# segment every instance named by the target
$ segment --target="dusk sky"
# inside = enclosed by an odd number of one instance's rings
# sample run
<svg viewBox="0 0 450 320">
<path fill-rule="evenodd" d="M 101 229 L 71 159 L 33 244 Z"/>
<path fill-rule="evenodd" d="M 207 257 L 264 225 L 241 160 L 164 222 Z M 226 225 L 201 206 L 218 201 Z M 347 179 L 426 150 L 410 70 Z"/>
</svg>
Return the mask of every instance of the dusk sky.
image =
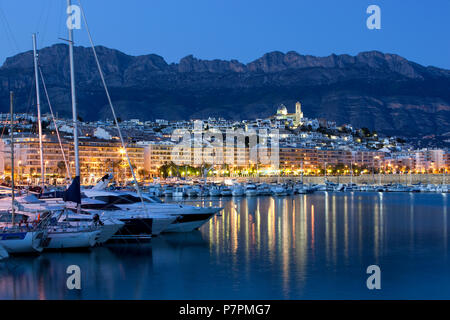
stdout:
<svg viewBox="0 0 450 320">
<path fill-rule="evenodd" d="M 448 17 L 450 10 L 450 0 L 410 1 L 320 0 L 316 1 L 296 0 L 266 1 L 242 0 L 194 0 L 190 1 L 158 0 L 129 0 L 125 1 L 83 0 L 83 4 L 95 43 L 120 50 L 131 55 L 155 53 L 164 57 L 167 62 L 178 62 L 180 58 L 191 54 L 201 59 L 235 59 L 247 63 L 271 51 L 296 51 L 300 53 L 321 56 L 346 53 L 354 55 L 362 51 L 375 50 L 398 54 L 418 63 L 450 69 L 450 21 Z M 38 46 L 43 47 L 60 42 L 59 37 L 67 38 L 65 5 L 67 0 L 0 0 L 0 65 L 8 57 L 32 48 L 31 33 L 38 32 Z M 369 30 L 366 26 L 366 9 L 371 3 L 381 7 L 381 30 Z M 75 32 L 76 45 L 88 45 L 85 27 Z M 78 0 L 72 0 L 73 4 L 78 4 Z"/>
</svg>

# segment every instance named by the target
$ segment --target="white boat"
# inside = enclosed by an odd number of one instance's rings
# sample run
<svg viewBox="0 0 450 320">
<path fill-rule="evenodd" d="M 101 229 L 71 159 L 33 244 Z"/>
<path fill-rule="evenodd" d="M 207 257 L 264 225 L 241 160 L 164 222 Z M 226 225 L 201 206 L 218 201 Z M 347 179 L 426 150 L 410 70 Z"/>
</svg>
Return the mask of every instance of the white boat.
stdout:
<svg viewBox="0 0 450 320">
<path fill-rule="evenodd" d="M 95 225 L 93 221 L 89 224 L 81 223 L 75 224 L 62 220 L 69 215 L 70 210 L 66 208 L 62 209 L 48 205 L 47 211 L 28 212 L 24 210 L 24 213 L 33 220 L 37 221 L 42 220 L 42 222 L 46 227 L 46 236 L 42 245 L 44 249 L 64 249 L 87 248 L 94 246 L 97 242 L 101 233 L 101 225 Z"/>
<path fill-rule="evenodd" d="M 410 188 L 401 184 L 391 184 L 393 185 L 388 185 L 386 191 L 391 192 L 408 192 L 412 190 L 412 188 Z"/>
<path fill-rule="evenodd" d="M 55 226 L 49 226 L 48 230 L 47 239 L 44 246 L 44 249 L 58 249 L 56 250 L 64 249 L 87 248 L 92 247 L 96 244 L 101 232 L 99 228 L 90 228 L 86 227 L 86 228 L 80 226 L 76 227 L 72 226 L 69 223 L 65 226 L 59 224 Z"/>
<path fill-rule="evenodd" d="M 276 185 L 271 188 L 272 193 L 276 196 L 284 196 L 288 195 L 288 192 L 285 186 L 281 185 Z"/>
<path fill-rule="evenodd" d="M 190 187 L 186 189 L 186 193 L 188 197 L 192 198 L 193 197 L 197 197 L 201 192 L 200 188 L 196 187 Z"/>
<path fill-rule="evenodd" d="M 86 231 L 99 230 L 100 234 L 97 238 L 97 243 L 103 243 L 113 235 L 124 223 L 110 219 L 105 219 L 99 223 L 95 221 L 95 215 L 85 211 L 81 211 L 80 214 L 76 213 L 77 210 L 75 206 L 71 207 L 60 200 L 49 199 L 41 200 L 32 195 L 16 197 L 16 204 L 22 211 L 21 219 L 24 223 L 38 219 L 47 219 L 51 225 L 47 231 L 47 238 L 52 239 L 59 239 L 52 242 L 58 242 L 58 244 L 50 244 L 52 249 L 59 248 L 75 248 L 92 246 L 89 242 L 85 242 L 85 245 L 74 243 L 73 238 L 78 231 L 84 237 Z M 0 202 L 0 208 L 5 209 L 6 201 L 2 199 Z M 65 237 L 63 232 L 69 233 Z M 58 235 L 53 235 L 53 233 L 58 233 Z"/>
<path fill-rule="evenodd" d="M 162 192 L 165 197 L 171 197 L 173 196 L 173 192 L 174 190 L 172 186 L 166 186 L 163 190 L 163 192 Z"/>
<path fill-rule="evenodd" d="M 209 188 L 209 195 L 213 197 L 216 197 L 221 195 L 221 191 L 219 187 L 214 185 Z"/>
<path fill-rule="evenodd" d="M 119 220 L 101 213 L 100 217 L 98 213 L 93 214 L 89 212 L 82 210 L 80 214 L 76 213 L 76 209 L 75 212 L 71 212 L 66 215 L 63 215 L 59 220 L 64 223 L 67 222 L 74 226 L 84 225 L 85 226 L 93 226 L 91 225 L 99 226 L 100 232 L 96 242 L 99 244 L 103 244 L 112 238 L 125 224 L 125 223 Z"/>
<path fill-rule="evenodd" d="M 235 184 L 232 188 L 232 196 L 237 197 L 244 196 L 245 194 L 245 190 L 241 184 Z"/>
<path fill-rule="evenodd" d="M 44 240 L 46 239 L 47 233 L 46 229 L 42 224 L 35 221 L 28 223 L 21 223 L 29 218 L 28 216 L 19 211 L 15 212 L 14 225 L 12 223 L 12 215 L 10 211 L 0 213 L 0 246 L 4 248 L 9 254 L 24 253 L 35 253 L 43 251 Z"/>
<path fill-rule="evenodd" d="M 225 186 L 221 188 L 220 191 L 221 196 L 232 196 L 232 189 L 226 186 Z"/>
<path fill-rule="evenodd" d="M 154 234 L 161 232 L 188 232 L 198 228 L 207 222 L 223 208 L 219 207 L 199 207 L 190 205 L 178 204 L 167 204 L 154 197 L 142 196 L 143 204 L 138 195 L 132 192 L 107 191 L 103 190 L 91 190 L 87 189 L 84 192 L 86 196 L 92 199 L 99 200 L 105 203 L 105 210 L 113 206 L 121 209 L 117 212 L 128 213 L 128 219 L 155 219 L 152 223 L 154 225 L 151 229 Z M 163 226 L 168 225 L 162 230 L 156 229 L 158 221 Z M 86 207 L 81 206 L 92 212 L 92 208 Z M 126 218 L 118 218 L 124 222 Z"/>
<path fill-rule="evenodd" d="M 258 186 L 257 187 L 257 195 L 260 196 L 267 196 L 272 194 L 270 187 L 266 184 L 263 183 Z"/>
<path fill-rule="evenodd" d="M 257 188 L 255 184 L 250 183 L 248 184 L 247 184 L 245 188 L 245 192 L 246 196 L 256 196 L 257 194 Z"/>
<path fill-rule="evenodd" d="M 0 227 L 0 246 L 6 250 L 9 254 L 36 253 L 42 252 L 43 248 L 43 240 L 45 240 L 46 236 L 45 230 L 27 231 L 27 228 L 11 227 Z"/>
<path fill-rule="evenodd" d="M 294 193 L 302 194 L 306 194 L 314 192 L 314 189 L 312 187 L 301 183 L 294 186 Z"/>
<path fill-rule="evenodd" d="M 98 242 L 101 243 L 111 240 L 148 240 L 153 236 L 158 235 L 166 229 L 171 223 L 175 221 L 176 216 L 164 214 L 143 207 L 139 199 L 139 205 L 132 208 L 128 208 L 122 204 L 130 203 L 130 200 L 120 197 L 111 196 L 110 194 L 114 195 L 118 192 L 98 191 L 97 194 L 103 194 L 98 199 L 83 197 L 82 199 L 81 208 L 88 211 L 92 215 L 98 215 L 100 220 L 103 224 L 101 233 Z M 113 204 L 118 202 L 122 207 Z"/>
<path fill-rule="evenodd" d="M 338 186 L 338 184 L 327 180 L 325 182 L 325 190 L 323 191 L 335 191 Z M 345 190 L 345 185 L 344 188 Z"/>
<path fill-rule="evenodd" d="M 209 196 L 209 192 L 208 188 L 204 186 L 201 186 L 199 187 L 198 196 L 203 197 Z"/>
<path fill-rule="evenodd" d="M 157 185 L 152 185 L 147 188 L 147 193 L 150 197 L 151 196 L 161 197 L 163 194 L 161 186 L 159 184 Z"/>
<path fill-rule="evenodd" d="M 344 185 L 343 191 L 347 192 L 351 192 L 359 190 L 358 189 L 357 185 L 353 183 L 348 183 L 350 184 Z"/>
<path fill-rule="evenodd" d="M 181 198 L 186 196 L 185 188 L 183 187 L 176 187 L 173 192 L 172 196 L 175 198 Z"/>
</svg>

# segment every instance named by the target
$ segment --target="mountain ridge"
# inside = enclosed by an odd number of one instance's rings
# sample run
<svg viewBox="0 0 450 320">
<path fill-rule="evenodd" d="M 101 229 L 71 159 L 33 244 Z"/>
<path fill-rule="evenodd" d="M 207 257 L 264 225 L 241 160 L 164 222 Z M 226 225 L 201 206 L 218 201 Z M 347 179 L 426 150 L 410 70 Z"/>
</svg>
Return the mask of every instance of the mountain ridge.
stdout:
<svg viewBox="0 0 450 320">
<path fill-rule="evenodd" d="M 122 119 L 131 118 L 151 119 L 162 118 L 172 120 L 221 116 L 232 119 L 261 118 L 275 113 L 277 104 L 283 103 L 293 111 L 293 105 L 297 100 L 301 100 L 306 116 L 325 118 L 335 121 L 339 124 L 348 123 L 392 135 L 415 136 L 447 133 L 450 129 L 450 70 L 421 65 L 394 54 L 371 51 L 362 52 L 354 56 L 345 54 L 322 57 L 303 55 L 293 51 L 285 53 L 274 51 L 245 64 L 235 60 L 203 60 L 190 55 L 183 58 L 177 63 L 167 63 L 162 56 L 151 54 L 132 56 L 117 50 L 99 46 L 96 48 L 117 112 Z M 79 115 L 86 120 L 94 120 L 111 117 L 95 64 L 91 48 L 74 47 Z M 0 112 L 7 112 L 9 105 L 7 98 L 9 87 L 16 92 L 18 112 L 32 109 L 33 63 L 31 50 L 6 59 L 0 70 Z M 53 105 L 60 116 L 70 116 L 69 74 L 68 51 L 66 44 L 57 44 L 39 50 L 39 58 Z"/>
</svg>

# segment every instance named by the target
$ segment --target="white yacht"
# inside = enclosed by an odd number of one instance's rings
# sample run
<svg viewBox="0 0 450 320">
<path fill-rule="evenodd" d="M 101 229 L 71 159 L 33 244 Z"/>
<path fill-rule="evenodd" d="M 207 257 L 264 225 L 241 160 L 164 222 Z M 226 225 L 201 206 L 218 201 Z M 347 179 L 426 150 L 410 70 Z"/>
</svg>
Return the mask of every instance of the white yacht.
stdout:
<svg viewBox="0 0 450 320">
<path fill-rule="evenodd" d="M 241 184 L 235 184 L 232 188 L 232 196 L 237 197 L 244 196 L 245 194 L 245 190 Z"/>
<path fill-rule="evenodd" d="M 175 198 L 182 198 L 186 196 L 187 195 L 185 191 L 185 187 L 181 186 L 177 187 L 176 187 L 173 192 L 172 196 Z"/>
<path fill-rule="evenodd" d="M 246 196 L 256 196 L 257 194 L 257 189 L 256 185 L 255 185 L 251 183 L 250 183 L 248 184 L 247 184 L 245 188 L 245 192 Z"/>
<path fill-rule="evenodd" d="M 152 212 L 147 209 L 142 207 L 142 203 L 138 206 L 134 208 L 121 207 L 112 203 L 120 204 L 129 203 L 129 200 L 122 198 L 111 198 L 108 196 L 102 200 L 88 197 L 83 194 L 81 204 L 81 208 L 91 214 L 93 219 L 97 215 L 99 224 L 103 224 L 102 228 L 106 228 L 105 233 L 99 237 L 98 243 L 102 243 L 111 240 L 133 240 L 147 240 L 154 236 L 158 235 L 166 229 L 171 223 L 175 221 L 176 217 L 170 215 Z M 105 191 L 97 190 L 98 193 L 102 194 Z M 71 218 L 76 220 L 77 216 L 71 216 Z M 116 194 L 118 191 L 111 191 L 112 194 Z M 111 237 L 108 236 L 112 233 Z"/>
<path fill-rule="evenodd" d="M 272 192 L 275 196 L 285 196 L 289 193 L 288 192 L 284 185 L 276 185 L 271 188 Z"/>
<path fill-rule="evenodd" d="M 49 206 L 46 210 L 34 210 L 30 208 L 26 208 L 21 205 L 19 206 L 26 211 L 21 211 L 21 214 L 20 226 L 24 225 L 26 229 L 31 224 L 40 223 L 44 229 L 44 236 L 37 238 L 42 240 L 40 244 L 43 249 L 63 249 L 86 248 L 92 247 L 96 244 L 101 232 L 101 227 L 92 223 L 88 225 L 84 224 L 74 225 L 60 220 L 68 209 L 53 208 Z"/>
<path fill-rule="evenodd" d="M 48 228 L 48 233 L 47 238 L 45 242 L 44 249 L 54 249 L 58 250 L 65 249 L 86 248 L 93 247 L 97 242 L 100 236 L 101 230 L 100 226 L 74 226 L 69 223 L 61 223 L 59 222 L 53 226 L 50 225 Z"/>
<path fill-rule="evenodd" d="M 96 221 L 95 214 L 83 210 L 77 213 L 76 207 L 68 203 L 64 203 L 61 198 L 60 200 L 52 198 L 43 200 L 38 199 L 32 194 L 27 196 L 21 196 L 16 198 L 16 206 L 23 210 L 23 214 L 33 219 L 38 218 L 44 218 L 48 216 L 50 222 L 52 221 L 48 235 L 53 239 L 59 239 L 52 242 L 50 247 L 65 248 L 73 247 L 74 243 L 72 239 L 78 231 L 84 238 L 88 237 L 87 232 L 95 226 L 100 232 L 95 243 L 102 243 L 106 241 L 124 225 L 121 221 L 108 217 L 101 216 L 101 220 Z M 8 203 L 4 200 L 0 200 L 0 208 L 4 209 L 8 209 Z M 67 244 L 61 243 L 64 235 L 60 234 L 64 231 L 67 232 Z M 89 240 L 85 244 L 86 247 L 92 246 Z M 54 244 L 56 241 L 60 242 L 60 245 Z M 80 243 L 75 246 L 80 248 Z M 58 236 L 52 234 L 58 232 Z M 59 224 L 65 226 L 60 228 Z"/>
<path fill-rule="evenodd" d="M 15 222 L 13 226 L 12 221 L 11 212 L 5 212 L 0 215 L 0 247 L 7 251 L 10 254 L 36 253 L 42 252 L 44 241 L 46 238 L 46 229 L 36 222 L 36 223 L 28 225 L 23 225 L 19 222 L 24 220 L 24 215 L 19 212 L 15 212 Z"/>
<path fill-rule="evenodd" d="M 164 187 L 162 192 L 165 197 L 172 197 L 173 195 L 174 189 L 173 187 L 169 185 Z"/>
<path fill-rule="evenodd" d="M 220 192 L 221 196 L 232 196 L 232 189 L 230 187 L 224 186 L 220 189 Z"/>
<path fill-rule="evenodd" d="M 272 192 L 268 184 L 263 183 L 258 186 L 257 187 L 257 195 L 260 196 L 268 196 L 272 194 Z"/>
<path fill-rule="evenodd" d="M 165 230 L 178 217 L 158 212 L 154 212 L 143 206 L 140 198 L 130 195 L 127 200 L 128 193 L 123 191 L 107 191 L 97 188 L 98 184 L 94 187 L 86 190 L 81 196 L 81 212 L 91 213 L 92 217 L 81 219 L 73 214 L 69 217 L 69 221 L 73 226 L 77 219 L 84 220 L 86 225 L 86 220 L 93 220 L 96 214 L 98 218 L 97 224 L 103 223 L 100 228 L 105 230 L 98 238 L 98 242 L 101 243 L 109 240 L 147 240 Z M 60 205 L 68 206 L 73 211 L 77 212 L 76 204 L 72 202 L 64 203 L 60 192 L 59 193 L 45 194 L 47 204 Z M 97 197 L 88 197 L 85 193 L 93 194 Z M 158 199 L 152 197 L 144 196 L 145 199 Z M 110 238 L 109 236 L 114 229 L 117 229 Z"/>
<path fill-rule="evenodd" d="M 186 189 L 186 193 L 188 197 L 197 197 L 201 192 L 200 188 L 195 186 L 191 187 L 190 187 Z"/>
<path fill-rule="evenodd" d="M 97 238 L 96 241 L 97 244 L 102 244 L 113 238 L 113 236 L 126 224 L 119 220 L 107 215 L 103 212 L 99 214 L 97 213 L 93 213 L 82 210 L 78 214 L 76 209 L 73 209 L 61 217 L 59 221 L 63 223 L 69 223 L 73 226 L 78 226 L 83 225 L 87 227 L 94 225 L 99 227 L 100 233 Z"/>
<path fill-rule="evenodd" d="M 150 196 L 154 196 L 159 197 L 163 195 L 162 189 L 160 184 L 156 184 L 158 185 L 150 185 L 147 189 L 147 194 Z"/>
<path fill-rule="evenodd" d="M 216 197 L 221 195 L 221 191 L 219 187 L 218 186 L 212 185 L 209 189 L 209 195 L 213 197 Z"/>
<path fill-rule="evenodd" d="M 188 232 L 199 228 L 224 208 L 218 207 L 198 207 L 189 205 L 177 204 L 167 204 L 154 197 L 142 196 L 142 201 L 136 193 L 132 192 L 125 192 L 87 189 L 83 191 L 86 196 L 91 199 L 99 200 L 105 203 L 104 209 L 108 209 L 112 206 L 116 207 L 130 214 L 138 217 L 148 215 L 149 218 L 156 217 L 166 217 L 165 222 L 172 220 L 162 232 Z M 89 208 L 82 205 L 82 207 L 92 211 L 93 208 Z M 157 221 L 160 219 L 154 219 Z"/>
<path fill-rule="evenodd" d="M 306 194 L 314 192 L 314 190 L 310 185 L 306 185 L 306 184 L 301 183 L 296 185 L 295 184 L 294 191 L 295 193 L 302 194 Z"/>
</svg>

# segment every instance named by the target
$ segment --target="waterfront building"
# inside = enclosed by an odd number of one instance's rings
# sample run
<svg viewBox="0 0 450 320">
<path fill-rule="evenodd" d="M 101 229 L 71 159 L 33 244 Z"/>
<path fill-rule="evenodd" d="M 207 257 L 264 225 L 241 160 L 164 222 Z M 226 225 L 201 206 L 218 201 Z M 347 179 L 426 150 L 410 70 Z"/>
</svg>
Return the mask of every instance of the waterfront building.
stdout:
<svg viewBox="0 0 450 320">
<path fill-rule="evenodd" d="M 80 161 L 80 168 L 83 184 L 92 184 L 108 172 L 114 172 L 118 179 L 122 181 L 129 179 L 131 175 L 125 155 L 125 151 L 122 147 L 120 141 L 108 141 L 89 138 L 80 139 L 79 147 Z M 45 135 L 43 138 L 44 172 L 47 183 L 51 184 L 64 182 L 67 178 L 67 171 L 62 151 L 64 152 L 69 168 L 70 175 L 74 176 L 74 155 L 73 142 L 70 140 L 62 140 L 62 148 L 57 139 L 51 135 Z M 22 137 L 15 138 L 15 162 L 16 174 L 19 182 L 35 184 L 39 181 L 41 174 L 39 148 L 39 139 L 34 135 L 22 135 Z M 144 147 L 134 144 L 128 144 L 127 150 L 132 164 L 138 175 L 142 175 L 144 167 Z M 0 175 L 5 179 L 11 175 L 11 164 L 10 157 L 3 156 L 0 162 Z M 0 139 L 0 151 L 4 155 L 10 153 L 10 142 L 9 138 Z"/>
</svg>

